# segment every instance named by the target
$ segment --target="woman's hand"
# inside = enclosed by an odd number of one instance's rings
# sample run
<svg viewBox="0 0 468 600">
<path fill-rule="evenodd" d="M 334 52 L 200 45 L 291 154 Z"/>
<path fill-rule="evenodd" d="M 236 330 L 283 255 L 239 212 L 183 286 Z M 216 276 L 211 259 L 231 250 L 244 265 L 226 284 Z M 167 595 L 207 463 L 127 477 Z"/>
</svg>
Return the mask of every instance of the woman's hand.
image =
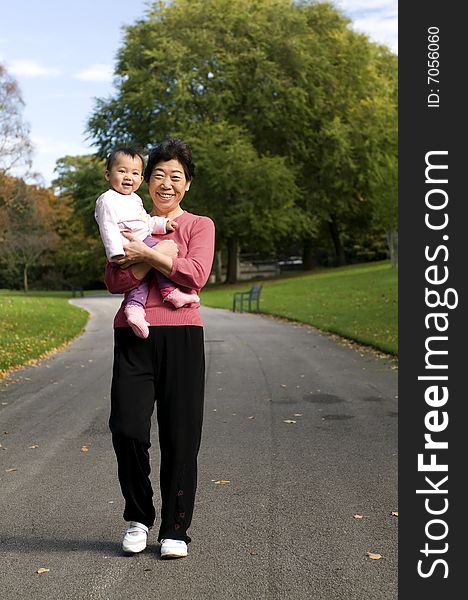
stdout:
<svg viewBox="0 0 468 600">
<path fill-rule="evenodd" d="M 151 260 L 152 256 L 153 250 L 146 245 L 133 234 L 123 232 L 123 235 L 130 241 L 124 248 L 125 256 L 119 259 L 113 261 L 122 268 L 127 268 L 138 263 L 145 263 Z M 170 258 L 177 258 L 178 250 L 177 244 L 172 240 L 163 240 L 157 244 L 153 249 L 162 254 Z"/>
<path fill-rule="evenodd" d="M 125 256 L 113 261 L 122 268 L 126 268 L 137 263 L 144 262 L 147 255 L 148 247 L 134 235 L 124 232 L 123 235 L 130 241 L 124 248 Z"/>
<path fill-rule="evenodd" d="M 176 258 L 178 254 L 178 247 L 176 243 L 172 240 L 163 240 L 156 245 L 155 248 L 157 251 L 171 258 Z"/>
</svg>

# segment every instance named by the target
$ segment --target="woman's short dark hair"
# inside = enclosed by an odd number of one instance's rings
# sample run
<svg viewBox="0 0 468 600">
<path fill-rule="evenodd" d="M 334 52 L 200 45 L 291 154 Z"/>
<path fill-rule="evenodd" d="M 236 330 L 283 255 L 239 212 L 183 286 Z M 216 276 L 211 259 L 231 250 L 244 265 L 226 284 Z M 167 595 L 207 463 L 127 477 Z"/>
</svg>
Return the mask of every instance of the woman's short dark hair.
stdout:
<svg viewBox="0 0 468 600">
<path fill-rule="evenodd" d="M 142 165 L 142 173 L 145 167 L 145 162 L 143 156 L 137 151 L 133 148 L 129 147 L 120 147 L 115 149 L 108 155 L 106 165 L 106 170 L 110 171 L 116 159 L 119 154 L 123 154 L 132 158 L 139 157 L 141 161 Z"/>
<path fill-rule="evenodd" d="M 159 162 L 164 162 L 175 159 L 179 161 L 183 167 L 186 179 L 190 182 L 193 178 L 195 173 L 195 166 L 193 161 L 191 148 L 188 143 L 179 138 L 167 138 L 151 150 L 148 157 L 148 161 L 144 173 L 144 180 L 148 183 L 154 168 Z"/>
</svg>

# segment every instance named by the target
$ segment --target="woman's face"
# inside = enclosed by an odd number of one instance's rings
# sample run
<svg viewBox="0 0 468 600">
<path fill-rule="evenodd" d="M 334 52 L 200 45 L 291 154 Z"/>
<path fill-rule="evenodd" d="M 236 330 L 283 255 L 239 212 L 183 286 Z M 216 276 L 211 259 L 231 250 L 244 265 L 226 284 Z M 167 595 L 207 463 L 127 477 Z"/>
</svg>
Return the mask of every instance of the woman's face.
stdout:
<svg viewBox="0 0 468 600">
<path fill-rule="evenodd" d="M 148 183 L 148 189 L 154 205 L 156 214 L 164 216 L 176 216 L 180 211 L 179 205 L 185 194 L 189 189 L 191 181 L 187 181 L 182 164 L 176 158 L 168 161 L 163 161 L 156 164 L 153 170 Z"/>
</svg>

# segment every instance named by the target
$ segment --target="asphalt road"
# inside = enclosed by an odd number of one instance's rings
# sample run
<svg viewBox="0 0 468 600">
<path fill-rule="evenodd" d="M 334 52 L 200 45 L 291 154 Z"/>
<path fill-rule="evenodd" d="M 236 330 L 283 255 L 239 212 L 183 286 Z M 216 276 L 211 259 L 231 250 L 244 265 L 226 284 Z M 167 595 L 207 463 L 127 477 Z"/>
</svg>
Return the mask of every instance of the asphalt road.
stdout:
<svg viewBox="0 0 468 600">
<path fill-rule="evenodd" d="M 2 600 L 122 600 L 126 599 L 203 600 L 253 599 L 280 600 L 388 600 L 397 598 L 397 517 L 390 514 L 397 509 L 397 373 L 391 362 L 342 345 L 308 327 L 259 316 L 204 308 L 207 361 L 207 386 L 204 431 L 199 463 L 199 486 L 188 558 L 161 562 L 155 531 L 145 552 L 132 558 L 122 555 L 120 546 L 125 527 L 113 453 L 107 425 L 112 354 L 112 317 L 120 299 L 103 297 L 73 300 L 92 313 L 85 333 L 60 353 L 33 367 L 25 368 L 0 381 L 0 593 Z M 158 490 L 158 446 L 155 426 L 152 451 L 153 487 Z M 384 556 L 377 561 L 367 557 L 368 551 Z M 35 572 L 40 568 L 50 569 L 42 575 Z"/>
</svg>

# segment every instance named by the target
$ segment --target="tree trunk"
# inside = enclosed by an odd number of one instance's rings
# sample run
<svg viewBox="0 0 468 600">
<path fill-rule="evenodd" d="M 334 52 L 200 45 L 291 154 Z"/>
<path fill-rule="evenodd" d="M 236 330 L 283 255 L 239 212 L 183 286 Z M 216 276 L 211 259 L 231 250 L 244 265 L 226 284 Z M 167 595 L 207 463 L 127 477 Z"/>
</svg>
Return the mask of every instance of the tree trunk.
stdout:
<svg viewBox="0 0 468 600">
<path fill-rule="evenodd" d="M 214 269 L 215 273 L 215 279 L 216 283 L 220 283 L 222 280 L 222 253 L 221 249 L 217 249 L 215 253 Z"/>
<path fill-rule="evenodd" d="M 303 241 L 302 258 L 302 270 L 313 270 L 317 266 L 315 257 L 313 253 L 313 245 L 312 240 L 308 239 Z"/>
<path fill-rule="evenodd" d="M 23 280 L 24 292 L 27 293 L 28 293 L 28 269 L 27 265 L 24 265 L 23 272 Z"/>
<path fill-rule="evenodd" d="M 386 229 L 386 235 L 387 243 L 389 251 L 391 266 L 396 268 L 398 265 L 398 231 L 392 228 Z"/>
<path fill-rule="evenodd" d="M 328 222 L 330 232 L 333 242 L 335 250 L 336 262 L 337 266 L 342 266 L 346 264 L 344 249 L 341 240 L 340 235 L 337 224 L 334 218 L 330 218 L 332 219 Z"/>
<path fill-rule="evenodd" d="M 229 238 L 227 241 L 227 249 L 228 253 L 227 262 L 227 268 L 226 283 L 236 283 L 238 279 L 239 273 L 239 246 L 237 238 Z"/>
</svg>

